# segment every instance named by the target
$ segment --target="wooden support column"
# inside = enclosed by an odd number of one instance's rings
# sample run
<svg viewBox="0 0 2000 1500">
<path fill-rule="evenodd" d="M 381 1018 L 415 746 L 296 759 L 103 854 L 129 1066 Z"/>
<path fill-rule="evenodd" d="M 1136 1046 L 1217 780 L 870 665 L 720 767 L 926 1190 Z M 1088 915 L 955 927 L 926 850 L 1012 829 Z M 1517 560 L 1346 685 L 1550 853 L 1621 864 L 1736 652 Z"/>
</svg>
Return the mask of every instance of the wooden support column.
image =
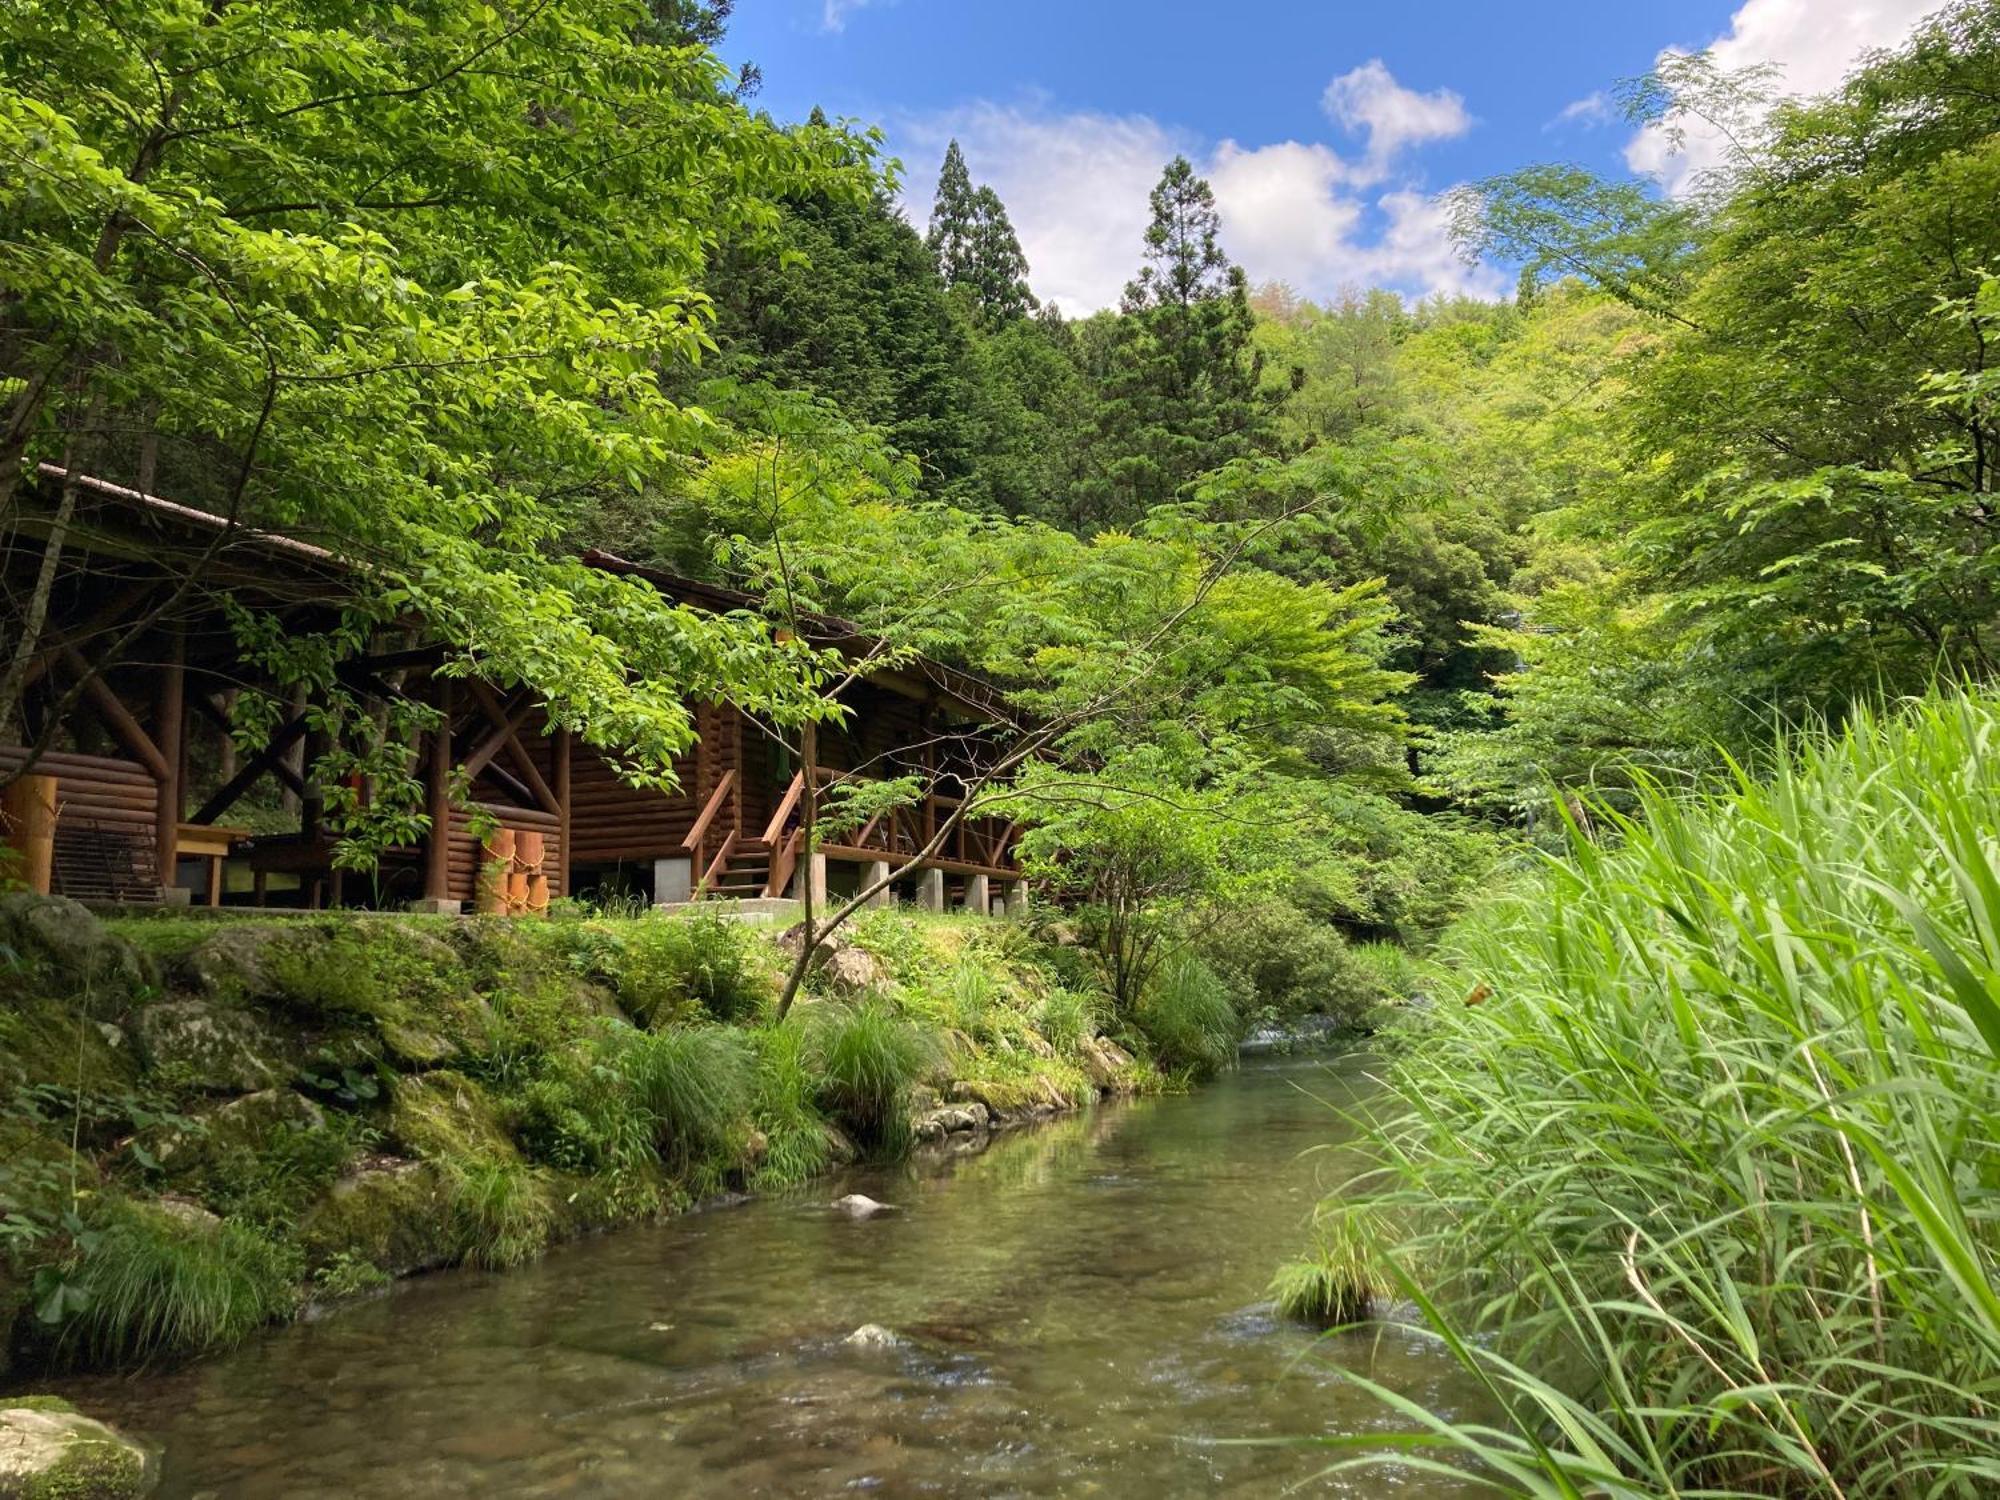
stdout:
<svg viewBox="0 0 2000 1500">
<path fill-rule="evenodd" d="M 556 729 L 552 746 L 552 768 L 557 806 L 559 847 L 553 883 L 556 896 L 567 897 L 571 894 L 571 802 L 572 756 L 571 735 L 567 729 Z"/>
<path fill-rule="evenodd" d="M 452 763 L 452 686 L 448 679 L 435 679 L 440 723 L 430 732 L 426 782 L 426 808 L 430 823 L 425 845 L 424 902 L 439 903 L 449 900 L 450 783 Z"/>
<path fill-rule="evenodd" d="M 54 837 L 57 818 L 58 779 L 48 774 L 21 774 L 0 793 L 0 834 L 4 834 L 5 844 L 19 855 L 19 867 L 8 872 L 37 894 L 49 894 L 52 887 Z"/>
<path fill-rule="evenodd" d="M 158 873 L 161 886 L 172 888 L 177 884 L 178 830 L 184 811 L 184 771 L 183 740 L 185 721 L 185 636 L 180 625 L 169 627 L 167 657 L 160 676 L 154 739 L 166 774 L 159 780 L 156 807 L 156 836 Z"/>
</svg>

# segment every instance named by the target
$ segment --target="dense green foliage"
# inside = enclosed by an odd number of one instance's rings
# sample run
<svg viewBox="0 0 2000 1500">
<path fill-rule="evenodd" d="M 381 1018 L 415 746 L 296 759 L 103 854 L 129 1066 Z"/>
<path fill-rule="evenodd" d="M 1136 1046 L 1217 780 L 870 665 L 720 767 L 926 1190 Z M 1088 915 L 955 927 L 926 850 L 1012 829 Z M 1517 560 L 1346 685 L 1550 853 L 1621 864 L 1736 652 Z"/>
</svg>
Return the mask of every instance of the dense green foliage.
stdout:
<svg viewBox="0 0 2000 1500">
<path fill-rule="evenodd" d="M 1510 1420 L 1498 1427 L 1431 1428 L 1486 1459 L 1511 1493 L 1977 1495 L 1994 1483 L 2000 1361 L 2000 877 L 1990 833 L 2000 820 L 2000 701 L 1986 695 L 1939 698 L 1885 717 L 1862 709 L 1841 735 L 1792 746 L 1770 779 L 1691 800 L 1642 784 L 1631 817 L 1598 805 L 1599 837 L 1572 826 L 1566 859 L 1548 859 L 1453 934 L 1445 953 L 1472 996 L 1438 1006 L 1399 1054 L 1392 1080 L 1407 1113 L 1384 1129 L 1370 1211 L 1399 1230 L 1388 1250 L 1442 1327 L 1462 1316 L 1501 1334 L 1497 1347 L 1453 1335 L 1452 1349 L 1492 1384 Z"/>
</svg>

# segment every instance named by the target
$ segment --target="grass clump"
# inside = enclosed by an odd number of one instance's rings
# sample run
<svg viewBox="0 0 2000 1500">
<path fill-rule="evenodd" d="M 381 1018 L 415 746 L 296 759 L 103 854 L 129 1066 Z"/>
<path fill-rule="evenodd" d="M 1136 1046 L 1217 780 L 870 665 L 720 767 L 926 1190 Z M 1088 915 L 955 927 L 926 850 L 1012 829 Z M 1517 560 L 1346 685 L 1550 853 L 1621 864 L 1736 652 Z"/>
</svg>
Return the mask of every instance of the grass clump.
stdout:
<svg viewBox="0 0 2000 1500">
<path fill-rule="evenodd" d="M 242 1223 L 193 1219 L 130 1200 L 107 1201 L 95 1225 L 78 1235 L 75 1256 L 62 1270 L 54 1306 L 66 1310 L 56 1330 L 57 1363 L 138 1365 L 161 1359 L 179 1359 L 227 1347 L 264 1323 L 294 1310 L 300 1267 L 296 1256 Z M 45 1277 L 46 1291 L 55 1294 L 56 1277 Z"/>
<path fill-rule="evenodd" d="M 1485 1462 L 1511 1493 L 1839 1495 L 1894 1500 L 1992 1493 L 2000 1441 L 2000 817 L 2000 699 L 1940 695 L 1893 715 L 1862 711 L 1843 733 L 1789 747 L 1771 778 L 1693 797 L 1642 785 L 1630 815 L 1593 807 L 1594 833 L 1573 827 L 1569 851 L 1452 933 L 1445 948 L 1465 990 L 1427 1015 L 1419 1044 L 1399 1052 L 1392 1080 L 1404 1109 L 1377 1137 L 1395 1186 L 1376 1198 L 1414 1228 L 1402 1252 L 1435 1269 L 1425 1287 L 1400 1281 L 1507 1407 L 1501 1425 L 1435 1429 Z M 1460 1336 L 1453 1324 L 1476 1321 L 1498 1344 Z"/>
<path fill-rule="evenodd" d="M 1240 1022 L 1223 983 L 1207 965 L 1189 954 L 1165 966 L 1139 1005 L 1136 1020 L 1163 1069 L 1193 1079 L 1207 1078 L 1234 1063 Z"/>
<path fill-rule="evenodd" d="M 453 1241 L 463 1262 L 493 1270 L 519 1265 L 540 1255 L 547 1247 L 556 1226 L 556 1212 L 546 1183 L 536 1172 L 518 1162 L 493 1160 L 451 1164 L 446 1167 L 446 1197 Z"/>
<path fill-rule="evenodd" d="M 1268 1289 L 1281 1315 L 1322 1328 L 1335 1328 L 1367 1319 L 1375 1298 L 1378 1275 L 1369 1249 L 1370 1217 L 1365 1211 L 1344 1204 L 1321 1225 L 1320 1238 L 1311 1253 L 1280 1266 Z"/>
<path fill-rule="evenodd" d="M 706 1163 L 723 1163 L 737 1155 L 747 1128 L 754 1063 L 753 1051 L 740 1033 L 718 1026 L 701 1026 L 660 1033 L 631 1032 L 620 1036 L 616 1064 L 630 1082 L 636 1099 L 652 1123 L 655 1146 L 662 1160 L 679 1172 L 689 1172 Z"/>
<path fill-rule="evenodd" d="M 907 1147 L 911 1096 L 916 1085 L 935 1065 L 940 1054 L 936 1041 L 878 998 L 869 998 L 852 1005 L 828 1001 L 812 1008 L 808 1030 L 809 1065 L 816 1078 L 816 1102 L 865 1148 L 884 1153 L 895 1153 Z"/>
<path fill-rule="evenodd" d="M 779 1189 L 798 1185 L 825 1171 L 834 1156 L 834 1140 L 816 1102 L 818 1087 L 812 1068 L 808 1033 L 802 1021 L 794 1019 L 759 1032 L 755 1038 L 756 1060 L 752 1091 L 752 1114 L 757 1126 L 765 1135 L 765 1153 L 750 1182 L 757 1189 Z"/>
</svg>

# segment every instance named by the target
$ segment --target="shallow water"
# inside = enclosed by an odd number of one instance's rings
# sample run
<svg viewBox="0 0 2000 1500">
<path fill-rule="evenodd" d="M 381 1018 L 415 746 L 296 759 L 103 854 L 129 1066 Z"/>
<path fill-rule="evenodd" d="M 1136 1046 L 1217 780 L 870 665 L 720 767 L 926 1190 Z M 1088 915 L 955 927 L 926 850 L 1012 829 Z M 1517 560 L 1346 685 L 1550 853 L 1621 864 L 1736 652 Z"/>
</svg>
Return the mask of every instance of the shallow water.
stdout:
<svg viewBox="0 0 2000 1500">
<path fill-rule="evenodd" d="M 1274 1318 L 1262 1292 L 1274 1266 L 1303 1245 L 1302 1225 L 1321 1190 L 1353 1170 L 1333 1109 L 1367 1097 L 1361 1059 L 1258 1061 L 1195 1095 L 1113 1107 L 999 1138 L 983 1154 L 849 1175 L 835 1184 L 571 1245 L 516 1273 L 433 1275 L 179 1373 L 73 1388 L 84 1407 L 165 1448 L 163 1496 L 818 1496 L 1268 1496 L 1293 1483 L 1310 1495 L 1457 1497 L 1470 1487 L 1398 1467 L 1326 1477 L 1327 1452 L 1231 1440 L 1351 1433 L 1399 1425 L 1330 1368 L 1341 1360 L 1439 1411 L 1471 1400 L 1463 1378 L 1426 1336 L 1404 1325 L 1324 1341 Z M 901 1205 L 898 1213 L 855 1223 L 823 1206 L 849 1190 Z M 888 1350 L 849 1347 L 842 1338 L 864 1322 L 888 1326 L 907 1341 Z"/>
</svg>

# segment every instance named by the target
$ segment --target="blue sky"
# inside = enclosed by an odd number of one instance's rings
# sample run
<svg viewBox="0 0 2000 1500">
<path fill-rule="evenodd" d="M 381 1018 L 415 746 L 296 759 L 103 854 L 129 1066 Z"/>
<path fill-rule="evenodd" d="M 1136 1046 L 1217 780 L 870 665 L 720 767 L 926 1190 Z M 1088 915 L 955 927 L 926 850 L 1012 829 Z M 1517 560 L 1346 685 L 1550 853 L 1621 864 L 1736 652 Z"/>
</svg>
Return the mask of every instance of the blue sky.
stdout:
<svg viewBox="0 0 2000 1500">
<path fill-rule="evenodd" d="M 1451 252 L 1436 195 L 1452 185 L 1537 160 L 1572 159 L 1609 171 L 1645 170 L 1672 192 L 1714 156 L 1699 134 L 1677 153 L 1659 133 L 1637 133 L 1603 103 L 1616 81 L 1645 71 L 1662 50 L 1712 47 L 1725 64 L 1776 63 L 1798 93 L 1830 88 L 1866 48 L 1896 43 L 1936 0 L 1329 0 L 1310 5 L 1247 0 L 1228 6 L 1165 0 L 741 0 L 724 53 L 763 67 L 762 105 L 783 120 L 801 117 L 813 106 L 882 126 L 906 167 L 905 202 L 921 227 L 945 140 L 960 138 L 974 176 L 1000 191 L 1022 235 L 1037 290 L 1076 314 L 1111 302 L 1137 262 L 1148 187 L 1174 152 L 1186 152 L 1216 185 L 1227 247 L 1256 280 L 1281 279 L 1316 297 L 1363 285 L 1495 295 L 1508 285 L 1498 268 L 1466 266 Z"/>
</svg>

